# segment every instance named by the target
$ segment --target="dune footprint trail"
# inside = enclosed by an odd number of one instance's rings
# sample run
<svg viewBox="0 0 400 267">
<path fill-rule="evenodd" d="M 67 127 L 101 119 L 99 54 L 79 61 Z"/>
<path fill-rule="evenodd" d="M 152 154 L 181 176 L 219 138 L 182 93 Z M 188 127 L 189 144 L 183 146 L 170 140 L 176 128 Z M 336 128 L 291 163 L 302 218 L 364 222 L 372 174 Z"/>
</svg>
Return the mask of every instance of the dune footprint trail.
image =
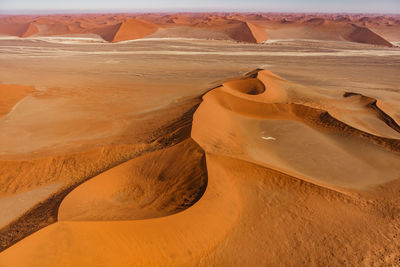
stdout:
<svg viewBox="0 0 400 267">
<path fill-rule="evenodd" d="M 400 142 L 396 121 L 390 114 L 398 114 L 397 110 L 384 111 L 392 104 L 343 92 L 333 94 L 289 82 L 266 70 L 255 70 L 241 79 L 229 81 L 205 94 L 202 102 L 194 114 L 191 137 L 173 146 L 132 159 L 87 181 L 68 194 L 60 205 L 57 222 L 25 238 L 0 254 L 0 266 L 143 266 L 166 265 L 211 266 L 247 266 L 304 264 L 318 266 L 329 264 L 351 264 L 380 265 L 384 263 L 397 264 L 400 258 L 399 213 L 400 198 L 397 193 L 400 189 Z"/>
</svg>

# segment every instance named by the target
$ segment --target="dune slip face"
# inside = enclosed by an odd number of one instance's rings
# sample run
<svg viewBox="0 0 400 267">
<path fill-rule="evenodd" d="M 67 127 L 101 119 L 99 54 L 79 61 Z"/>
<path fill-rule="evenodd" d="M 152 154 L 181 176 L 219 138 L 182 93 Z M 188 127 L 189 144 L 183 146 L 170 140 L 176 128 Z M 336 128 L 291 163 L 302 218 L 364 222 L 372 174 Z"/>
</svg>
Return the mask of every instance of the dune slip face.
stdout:
<svg viewBox="0 0 400 267">
<path fill-rule="evenodd" d="M 86 178 L 72 181 L 67 189 L 58 192 L 50 210 L 47 222 L 41 222 L 43 228 L 28 232 L 8 244 L 0 254 L 0 266 L 222 266 L 308 265 L 313 266 L 336 265 L 365 265 L 369 266 L 396 265 L 400 262 L 400 209 L 400 153 L 399 110 L 395 100 L 346 90 L 339 92 L 325 91 L 320 88 L 288 81 L 268 70 L 257 69 L 241 77 L 228 80 L 203 94 L 202 101 L 192 100 L 183 115 L 172 123 L 159 129 L 158 134 L 148 143 L 133 147 L 112 147 L 101 152 L 105 158 L 94 165 L 88 165 Z M 72 172 L 82 164 L 77 159 L 67 167 L 66 175 L 83 176 Z M 15 230 L 29 222 L 29 212 L 11 228 Z M 97 157 L 97 152 L 78 155 L 83 158 Z M 2 237 L 14 232 L 2 229 Z"/>
</svg>

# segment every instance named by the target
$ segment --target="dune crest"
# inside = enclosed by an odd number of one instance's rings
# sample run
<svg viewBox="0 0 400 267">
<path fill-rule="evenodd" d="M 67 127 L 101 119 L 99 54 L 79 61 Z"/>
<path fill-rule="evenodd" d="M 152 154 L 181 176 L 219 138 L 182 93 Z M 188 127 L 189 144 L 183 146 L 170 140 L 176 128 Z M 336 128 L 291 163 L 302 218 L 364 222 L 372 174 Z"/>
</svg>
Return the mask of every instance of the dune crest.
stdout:
<svg viewBox="0 0 400 267">
<path fill-rule="evenodd" d="M 393 45 L 382 37 L 368 28 L 366 27 L 360 27 L 356 25 L 352 24 L 353 29 L 349 34 L 344 36 L 344 38 L 350 41 L 354 42 L 370 44 L 379 45 L 390 47 L 393 47 Z"/>
<path fill-rule="evenodd" d="M 35 24 L 35 22 L 31 22 L 26 30 L 21 36 L 22 37 L 28 37 L 38 33 L 39 31 L 38 27 Z"/>
<path fill-rule="evenodd" d="M 293 93 L 301 91 L 301 87 L 286 81 L 267 71 L 259 71 L 256 78 L 225 83 L 220 87 L 205 95 L 203 102 L 195 114 L 192 133 L 192 137 L 208 152 L 237 158 L 268 167 L 325 187 L 342 192 L 365 188 L 378 183 L 384 183 L 397 178 L 396 173 L 400 171 L 398 165 L 398 156 L 392 153 L 400 153 L 400 139 L 382 137 L 360 130 L 358 124 L 349 125 L 332 116 L 329 111 L 305 104 Z M 383 116 L 381 112 L 367 115 L 382 121 L 383 125 L 396 136 L 397 128 L 393 128 L 388 115 Z M 347 138 L 357 138 L 363 145 L 365 150 L 374 151 L 364 159 L 364 155 L 356 149 L 357 145 L 352 144 L 353 148 L 349 151 Z M 254 90 L 237 90 L 236 86 L 241 88 L 252 87 L 257 80 L 265 86 L 265 91 L 258 94 L 250 93 Z M 315 152 L 308 154 L 306 158 L 301 151 L 307 151 L 307 147 L 312 147 Z M 325 165 L 321 162 L 327 162 L 329 158 L 335 159 L 335 164 Z M 386 162 L 381 162 L 380 158 L 386 158 Z M 371 155 L 374 163 L 365 163 L 371 161 Z M 387 152 L 381 150 L 382 146 Z"/>
<path fill-rule="evenodd" d="M 158 26 L 152 23 L 138 19 L 127 19 L 120 23 L 111 41 L 112 42 L 117 42 L 142 38 L 151 34 L 155 32 L 158 28 Z"/>
<path fill-rule="evenodd" d="M 158 151 L 136 158 L 118 166 L 94 178 L 75 189 L 61 203 L 58 214 L 58 221 L 101 221 L 146 219 L 170 215 L 186 209 L 195 203 L 203 194 L 207 184 L 207 178 L 203 151 L 193 142 L 187 141 L 164 151 Z"/>
<path fill-rule="evenodd" d="M 236 22 L 232 26 L 228 25 L 223 27 L 226 29 L 221 29 L 221 31 L 225 33 L 231 38 L 236 41 L 251 43 L 261 43 L 267 40 L 268 40 L 268 36 L 264 29 L 261 27 L 248 22 Z"/>
</svg>

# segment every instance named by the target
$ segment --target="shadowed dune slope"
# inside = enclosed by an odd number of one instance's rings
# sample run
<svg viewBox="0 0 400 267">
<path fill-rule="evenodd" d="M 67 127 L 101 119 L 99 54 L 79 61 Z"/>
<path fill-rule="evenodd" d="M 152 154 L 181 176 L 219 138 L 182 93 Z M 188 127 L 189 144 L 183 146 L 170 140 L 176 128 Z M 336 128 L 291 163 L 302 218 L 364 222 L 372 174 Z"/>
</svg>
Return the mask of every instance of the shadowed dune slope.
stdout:
<svg viewBox="0 0 400 267">
<path fill-rule="evenodd" d="M 335 21 L 318 18 L 313 18 L 306 21 L 287 24 L 283 24 L 282 26 L 276 26 L 275 28 L 267 30 L 272 39 L 302 39 L 325 40 L 341 41 L 344 40 L 352 42 L 390 47 L 394 46 L 383 37 L 370 29 L 350 22 L 342 21 Z"/>
<path fill-rule="evenodd" d="M 203 151 L 192 141 L 188 140 L 170 149 L 154 152 L 129 161 L 101 174 L 80 186 L 68 195 L 61 204 L 58 216 L 58 220 L 62 221 L 69 220 L 95 221 L 100 220 L 121 220 L 144 219 L 169 215 L 188 208 L 200 198 L 204 191 L 207 183 L 207 179 Z"/>
<path fill-rule="evenodd" d="M 356 26 L 357 25 L 351 25 L 355 28 L 349 34 L 344 36 L 345 38 L 346 39 L 352 42 L 364 43 L 369 44 L 379 45 L 383 46 L 392 47 L 393 45 L 389 42 L 380 36 L 376 33 L 370 30 L 369 28 Z"/>
<path fill-rule="evenodd" d="M 7 20 L 3 19 L 2 22 L 0 19 L 0 33 L 2 34 L 15 36 L 24 37 L 24 35 L 27 30 L 30 26 L 30 23 L 25 21 L 19 21 Z"/>
<path fill-rule="evenodd" d="M 233 40 L 242 42 L 253 43 L 262 43 L 268 39 L 268 35 L 262 27 L 254 25 L 248 22 L 234 21 L 230 23 L 215 27 L 217 30 L 226 34 Z"/>
<path fill-rule="evenodd" d="M 22 37 L 26 37 L 37 34 L 39 31 L 38 27 L 36 26 L 34 22 L 31 22 L 25 31 L 21 36 Z"/>
<path fill-rule="evenodd" d="M 152 23 L 145 21 L 137 19 L 127 19 L 121 23 L 111 41 L 116 42 L 128 40 L 139 39 L 151 34 L 155 32 L 158 28 L 158 26 Z"/>
</svg>

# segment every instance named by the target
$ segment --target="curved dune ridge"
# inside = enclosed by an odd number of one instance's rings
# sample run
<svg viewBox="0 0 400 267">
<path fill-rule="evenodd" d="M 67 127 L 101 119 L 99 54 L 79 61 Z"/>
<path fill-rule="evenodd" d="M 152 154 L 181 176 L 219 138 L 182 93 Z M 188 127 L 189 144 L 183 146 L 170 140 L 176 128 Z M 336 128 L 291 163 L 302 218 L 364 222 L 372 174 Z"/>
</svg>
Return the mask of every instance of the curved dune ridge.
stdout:
<svg viewBox="0 0 400 267">
<path fill-rule="evenodd" d="M 228 81 L 205 94 L 202 102 L 193 115 L 191 138 L 179 139 L 179 143 L 132 159 L 98 175 L 76 187 L 63 200 L 58 210 L 58 222 L 44 228 L 11 246 L 0 254 L 0 265 L 9 266 L 142 266 L 161 265 L 218 266 L 224 265 L 235 266 L 295 265 L 301 263 L 318 266 L 331 264 L 369 265 L 396 264 L 399 256 L 399 235 L 400 140 L 394 119 L 384 110 L 385 102 L 356 93 L 343 93 L 327 96 L 314 88 L 292 83 L 266 70 L 256 70 L 239 79 Z M 354 111 L 363 119 L 346 116 Z"/>
<path fill-rule="evenodd" d="M 358 98 L 359 103 L 360 102 L 367 108 L 375 113 L 377 118 L 384 122 L 386 124 L 391 128 L 396 131 L 400 133 L 400 127 L 396 120 L 386 113 L 383 109 L 379 107 L 380 103 L 378 103 L 377 99 L 365 96 L 359 93 L 347 92 L 342 96 L 347 97 L 354 98 Z"/>
<path fill-rule="evenodd" d="M 91 36 L 96 35 L 109 42 L 117 42 L 152 37 L 177 37 L 228 40 L 251 43 L 262 43 L 268 40 L 295 39 L 306 39 L 343 41 L 393 47 L 393 43 L 400 41 L 400 21 L 397 16 L 350 15 L 328 14 L 324 15 L 308 14 L 213 14 L 204 13 L 188 14 L 183 13 L 175 14 L 155 14 L 136 15 L 123 14 L 109 15 L 102 14 L 84 15 L 59 15 L 37 16 L 6 16 L 0 17 L 0 34 L 22 37 L 53 36 Z"/>
<path fill-rule="evenodd" d="M 63 201 L 59 209 L 58 216 L 59 221 L 73 220 L 86 221 L 128 220 L 137 219 L 143 219 L 166 216 L 183 210 L 189 207 L 199 199 L 204 192 L 207 182 L 207 178 L 205 170 L 204 152 L 192 142 L 187 141 L 164 151 L 157 151 L 129 161 L 99 175 L 75 189 Z"/>
<path fill-rule="evenodd" d="M 329 110 L 323 110 L 312 105 L 302 103 L 305 96 L 299 98 L 296 94 L 300 91 L 301 87 L 283 80 L 275 75 L 267 71 L 260 71 L 256 79 L 263 83 L 266 88 L 264 93 L 254 95 L 236 90 L 232 83 L 238 86 L 244 81 L 232 82 L 228 83 L 206 95 L 202 104 L 195 114 L 192 132 L 192 136 L 206 151 L 233 157 L 255 163 L 284 172 L 311 182 L 341 191 L 345 189 L 359 189 L 398 178 L 399 168 L 399 159 L 397 154 L 391 152 L 400 152 L 400 134 L 387 123 L 388 119 L 383 119 L 382 115 L 373 113 L 369 114 L 372 118 L 384 122 L 380 126 L 398 138 L 384 138 L 368 132 L 361 131 L 364 125 L 352 121 L 351 125 L 342 122 L 330 115 Z M 361 139 L 356 142 L 348 142 L 354 138 Z M 245 82 L 255 83 L 253 78 Z M 323 163 L 333 161 L 330 165 Z M 365 151 L 371 152 L 366 155 Z M 364 117 L 366 121 L 370 120 Z"/>
</svg>

